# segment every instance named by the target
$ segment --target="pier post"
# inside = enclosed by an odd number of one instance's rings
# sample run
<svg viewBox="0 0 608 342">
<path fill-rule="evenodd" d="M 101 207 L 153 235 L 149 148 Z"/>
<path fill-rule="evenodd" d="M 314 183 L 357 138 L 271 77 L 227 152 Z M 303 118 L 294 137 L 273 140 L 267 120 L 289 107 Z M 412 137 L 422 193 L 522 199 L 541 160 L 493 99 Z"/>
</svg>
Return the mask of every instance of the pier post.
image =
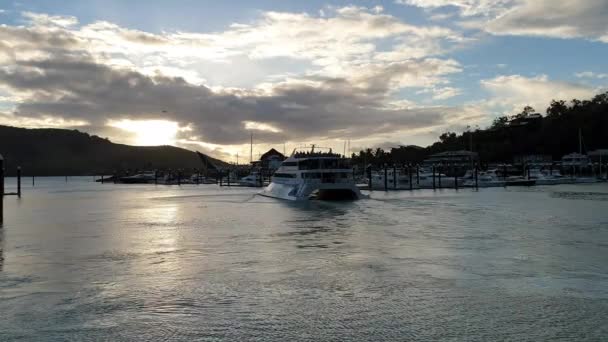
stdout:
<svg viewBox="0 0 608 342">
<path fill-rule="evenodd" d="M 507 176 L 507 168 L 506 164 L 503 164 L 503 180 L 505 180 L 506 182 Z"/>
<path fill-rule="evenodd" d="M 36 186 L 35 185 L 35 177 L 36 176 L 32 175 L 32 187 Z"/>
<path fill-rule="evenodd" d="M 66 174 L 65 179 L 66 184 L 68 181 L 68 177 Z"/>
<path fill-rule="evenodd" d="M 443 169 L 442 165 L 439 166 L 438 179 L 438 186 L 441 190 L 442 186 L 442 178 L 441 174 Z"/>
<path fill-rule="evenodd" d="M 474 174 L 475 182 L 475 188 L 478 189 L 478 166 L 479 165 L 475 164 L 475 170 Z"/>
<path fill-rule="evenodd" d="M 227 186 L 231 187 L 230 186 L 230 170 L 228 170 L 227 175 Z"/>
<path fill-rule="evenodd" d="M 527 178 L 529 181 L 530 177 L 530 168 L 531 167 L 527 166 Z"/>
<path fill-rule="evenodd" d="M 366 172 L 368 177 L 368 185 L 370 192 L 372 189 L 372 173 L 371 166 L 369 166 L 366 168 Z"/>
<path fill-rule="evenodd" d="M 3 207 L 4 197 L 4 160 L 1 154 L 0 157 L 0 225 L 2 225 L 3 221 L 3 213 L 4 205 Z"/>
<path fill-rule="evenodd" d="M 574 179 L 575 177 L 575 167 L 576 166 L 572 165 L 571 172 L 571 178 Z"/>
<path fill-rule="evenodd" d="M 397 189 L 397 177 L 396 170 L 397 170 L 395 165 L 393 165 L 393 177 L 394 189 Z"/>
<path fill-rule="evenodd" d="M 19 165 L 17 168 L 17 193 L 18 197 L 21 197 L 21 168 Z"/>
<path fill-rule="evenodd" d="M 387 191 L 388 189 L 388 185 L 387 187 L 388 183 L 388 179 L 387 179 L 388 177 L 386 163 L 384 166 L 384 190 Z"/>
<path fill-rule="evenodd" d="M 157 185 L 158 183 L 158 170 L 155 170 L 154 173 L 154 184 Z"/>
<path fill-rule="evenodd" d="M 417 164 L 416 167 L 416 176 L 417 186 L 421 185 L 420 184 L 420 179 L 419 164 Z"/>
<path fill-rule="evenodd" d="M 413 181 L 412 174 L 411 165 L 412 164 L 408 165 L 408 169 L 409 185 L 409 190 L 413 190 L 413 186 L 412 181 Z"/>
<path fill-rule="evenodd" d="M 435 173 L 435 165 L 433 165 L 432 168 L 432 186 L 434 191 L 436 189 L 435 176 L 436 178 Z"/>
<path fill-rule="evenodd" d="M 183 171 L 179 170 L 177 172 L 177 185 L 180 186 L 181 186 L 181 180 L 182 172 Z"/>
<path fill-rule="evenodd" d="M 455 167 L 453 171 L 454 173 L 454 189 L 457 190 L 458 190 L 458 172 L 457 174 Z"/>
</svg>

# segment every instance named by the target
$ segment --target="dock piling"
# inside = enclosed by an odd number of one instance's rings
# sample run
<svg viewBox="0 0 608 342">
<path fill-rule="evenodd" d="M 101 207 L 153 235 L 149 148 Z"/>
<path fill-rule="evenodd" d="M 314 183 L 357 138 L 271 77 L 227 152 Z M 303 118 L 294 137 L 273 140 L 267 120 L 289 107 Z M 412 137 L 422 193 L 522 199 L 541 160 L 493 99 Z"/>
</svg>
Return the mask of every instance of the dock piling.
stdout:
<svg viewBox="0 0 608 342">
<path fill-rule="evenodd" d="M 408 169 L 409 185 L 409 190 L 413 190 L 412 178 L 412 174 L 411 165 L 412 164 L 408 165 Z"/>
<path fill-rule="evenodd" d="M 0 226 L 3 222 L 3 213 L 4 205 L 3 207 L 4 197 L 4 160 L 1 154 L 0 156 Z"/>
<path fill-rule="evenodd" d="M 396 191 L 397 187 L 397 176 L 396 167 L 397 166 L 393 165 L 393 182 L 394 188 Z"/>
<path fill-rule="evenodd" d="M 419 164 L 417 164 L 416 167 L 416 178 L 417 186 L 421 185 L 420 184 L 420 173 Z"/>
<path fill-rule="evenodd" d="M 21 168 L 19 165 L 17 168 L 17 196 L 20 197 L 21 197 Z"/>
<path fill-rule="evenodd" d="M 438 174 L 438 186 L 441 190 L 442 186 L 442 177 L 441 175 L 443 168 L 440 164 Z"/>
<path fill-rule="evenodd" d="M 432 187 L 434 191 L 436 189 L 435 176 L 435 165 L 433 165 L 432 168 Z"/>
<path fill-rule="evenodd" d="M 385 164 L 384 167 L 384 190 L 387 191 L 388 189 L 388 179 L 387 168 Z"/>
<path fill-rule="evenodd" d="M 475 188 L 478 189 L 478 166 L 479 165 L 475 164 L 475 170 L 474 174 L 475 182 Z"/>
</svg>

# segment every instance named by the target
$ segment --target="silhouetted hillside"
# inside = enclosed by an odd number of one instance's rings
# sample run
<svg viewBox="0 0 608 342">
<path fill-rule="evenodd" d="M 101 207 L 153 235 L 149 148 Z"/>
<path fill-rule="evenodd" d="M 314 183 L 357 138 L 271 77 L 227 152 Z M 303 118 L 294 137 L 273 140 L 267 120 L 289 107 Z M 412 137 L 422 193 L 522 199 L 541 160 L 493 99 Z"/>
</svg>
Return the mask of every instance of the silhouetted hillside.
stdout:
<svg viewBox="0 0 608 342">
<path fill-rule="evenodd" d="M 112 143 L 108 140 L 75 130 L 57 129 L 28 129 L 5 126 L 0 126 L 0 153 L 4 156 L 7 175 L 13 175 L 17 166 L 21 166 L 25 175 L 89 175 L 104 172 L 108 174 L 115 170 L 156 169 L 185 169 L 202 168 L 202 162 L 195 152 L 171 146 L 132 146 Z M 225 162 L 210 158 L 219 165 L 225 165 Z"/>
</svg>

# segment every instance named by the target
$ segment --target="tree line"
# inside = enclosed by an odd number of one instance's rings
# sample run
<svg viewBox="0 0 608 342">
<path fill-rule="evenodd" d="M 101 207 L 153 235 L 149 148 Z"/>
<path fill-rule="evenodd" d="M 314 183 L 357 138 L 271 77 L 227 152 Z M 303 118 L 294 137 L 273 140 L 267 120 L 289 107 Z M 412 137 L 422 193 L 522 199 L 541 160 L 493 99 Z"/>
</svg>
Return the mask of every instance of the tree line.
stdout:
<svg viewBox="0 0 608 342">
<path fill-rule="evenodd" d="M 422 147 L 413 145 L 396 147 L 387 152 L 381 148 L 362 150 L 358 153 L 353 153 L 351 157 L 354 165 L 375 165 L 390 164 L 419 163 L 432 154 L 446 151 L 463 150 L 472 150 L 478 153 L 481 161 L 485 163 L 500 162 L 512 162 L 517 156 L 530 155 L 549 155 L 556 161 L 566 154 L 579 151 L 579 131 L 581 136 L 583 153 L 600 148 L 608 148 L 608 91 L 599 94 L 588 100 L 552 100 L 543 115 L 530 106 L 525 106 L 521 112 L 510 116 L 502 116 L 495 118 L 490 126 L 484 129 L 468 130 L 460 134 L 453 132 L 446 132 L 440 135 L 438 141 L 427 147 Z"/>
</svg>

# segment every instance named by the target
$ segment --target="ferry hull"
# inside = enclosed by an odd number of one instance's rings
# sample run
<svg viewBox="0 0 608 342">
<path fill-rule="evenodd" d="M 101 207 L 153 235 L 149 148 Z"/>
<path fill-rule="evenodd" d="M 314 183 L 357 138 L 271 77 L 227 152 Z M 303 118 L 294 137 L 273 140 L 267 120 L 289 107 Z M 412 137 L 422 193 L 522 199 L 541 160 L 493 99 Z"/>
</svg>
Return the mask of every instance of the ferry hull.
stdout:
<svg viewBox="0 0 608 342">
<path fill-rule="evenodd" d="M 330 183 L 308 184 L 290 184 L 270 183 L 259 195 L 287 200 L 297 201 L 301 201 L 313 199 L 326 200 L 355 200 L 363 198 L 360 191 L 355 184 L 345 183 Z"/>
</svg>

